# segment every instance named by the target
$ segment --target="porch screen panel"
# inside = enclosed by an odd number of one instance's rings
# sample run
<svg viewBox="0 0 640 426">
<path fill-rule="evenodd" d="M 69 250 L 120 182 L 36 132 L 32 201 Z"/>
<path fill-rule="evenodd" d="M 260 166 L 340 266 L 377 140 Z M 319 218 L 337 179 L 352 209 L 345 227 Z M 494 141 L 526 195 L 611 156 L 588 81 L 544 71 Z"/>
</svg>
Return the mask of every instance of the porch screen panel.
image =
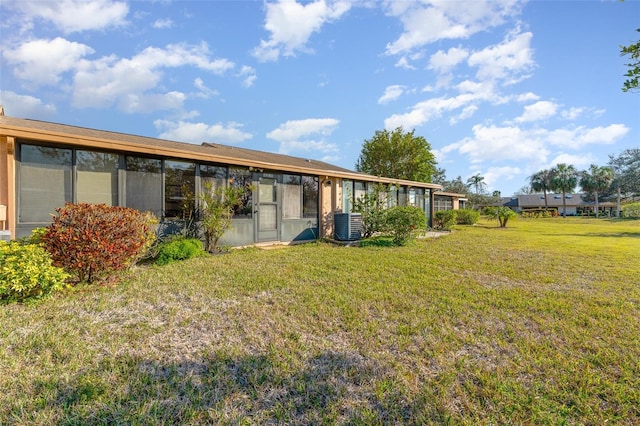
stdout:
<svg viewBox="0 0 640 426">
<path fill-rule="evenodd" d="M 242 198 L 240 206 L 234 206 L 234 219 L 243 219 L 252 218 L 253 205 L 252 192 L 252 180 L 251 173 L 248 168 L 230 167 L 228 171 L 230 186 L 238 188 L 243 188 L 245 192 Z"/>
<path fill-rule="evenodd" d="M 353 181 L 344 179 L 342 183 L 343 183 L 342 199 L 343 213 L 351 213 L 352 202 L 351 201 L 354 194 L 353 187 Z"/>
<path fill-rule="evenodd" d="M 301 177 L 299 176 L 285 174 L 283 177 L 283 198 L 282 202 L 283 216 L 284 219 L 298 219 L 302 217 L 302 194 Z"/>
<path fill-rule="evenodd" d="M 214 190 L 225 186 L 227 181 L 227 168 L 221 166 L 203 165 L 199 165 L 200 172 L 201 186 L 201 190 L 205 190 L 207 185 L 211 185 L 212 189 Z"/>
<path fill-rule="evenodd" d="M 126 195 L 125 206 L 142 211 L 149 211 L 160 217 L 162 214 L 163 205 L 162 194 L 162 185 L 161 160 L 138 157 L 126 157 Z"/>
<path fill-rule="evenodd" d="M 402 186 L 398 188 L 398 205 L 401 206 L 407 206 L 408 199 L 407 198 L 407 188 Z"/>
<path fill-rule="evenodd" d="M 180 218 L 184 219 L 188 218 L 193 211 L 195 200 L 195 164 L 186 162 L 174 161 L 165 161 L 165 217 L 172 218 Z"/>
<path fill-rule="evenodd" d="M 76 197 L 78 202 L 87 203 L 94 203 L 98 204 L 102 203 L 112 206 L 118 204 L 118 154 L 86 151 L 76 151 L 77 180 L 77 192 Z"/>
<path fill-rule="evenodd" d="M 319 212 L 318 206 L 319 204 L 319 185 L 318 178 L 314 176 L 302 176 L 303 198 L 303 218 L 318 218 Z"/>
<path fill-rule="evenodd" d="M 63 207 L 66 202 L 72 202 L 72 151 L 67 149 L 28 145 L 21 145 L 19 173 L 19 223 L 51 223 L 51 215 L 56 208 Z"/>
<path fill-rule="evenodd" d="M 363 182 L 358 181 L 354 182 L 354 191 L 353 198 L 354 202 L 361 199 L 365 196 L 366 192 L 366 183 L 364 182 Z"/>
</svg>

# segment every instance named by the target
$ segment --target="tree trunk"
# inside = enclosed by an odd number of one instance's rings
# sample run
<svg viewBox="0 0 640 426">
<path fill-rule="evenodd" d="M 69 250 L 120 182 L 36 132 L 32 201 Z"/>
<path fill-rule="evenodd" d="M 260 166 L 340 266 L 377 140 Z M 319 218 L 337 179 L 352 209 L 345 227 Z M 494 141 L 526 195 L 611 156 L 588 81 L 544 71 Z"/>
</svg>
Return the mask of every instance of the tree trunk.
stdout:
<svg viewBox="0 0 640 426">
<path fill-rule="evenodd" d="M 595 209 L 596 209 L 595 213 L 595 217 L 598 218 L 599 218 L 599 206 L 598 191 L 595 191 Z"/>
<path fill-rule="evenodd" d="M 562 195 L 563 203 L 563 218 L 566 218 L 566 193 L 564 190 Z"/>
<path fill-rule="evenodd" d="M 619 186 L 618 185 L 617 192 L 617 204 L 616 217 L 619 218 L 620 218 L 621 214 L 621 190 Z"/>
<path fill-rule="evenodd" d="M 543 190 L 544 194 L 545 207 L 545 211 L 548 211 L 548 205 L 547 194 L 546 189 Z"/>
</svg>

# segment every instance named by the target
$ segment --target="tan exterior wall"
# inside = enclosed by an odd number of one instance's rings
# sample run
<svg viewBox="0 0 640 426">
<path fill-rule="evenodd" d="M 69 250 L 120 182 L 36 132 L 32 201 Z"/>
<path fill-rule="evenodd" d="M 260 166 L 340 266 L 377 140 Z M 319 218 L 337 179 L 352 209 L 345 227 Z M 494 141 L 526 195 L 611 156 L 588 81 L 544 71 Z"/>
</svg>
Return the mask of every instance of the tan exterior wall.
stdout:
<svg viewBox="0 0 640 426">
<path fill-rule="evenodd" d="M 15 216 L 16 212 L 15 195 L 15 141 L 13 137 L 3 137 L 0 137 L 0 205 L 6 206 L 6 220 L 4 224 L 0 223 L 0 230 L 3 226 L 11 232 L 12 236 L 15 236 Z"/>
</svg>

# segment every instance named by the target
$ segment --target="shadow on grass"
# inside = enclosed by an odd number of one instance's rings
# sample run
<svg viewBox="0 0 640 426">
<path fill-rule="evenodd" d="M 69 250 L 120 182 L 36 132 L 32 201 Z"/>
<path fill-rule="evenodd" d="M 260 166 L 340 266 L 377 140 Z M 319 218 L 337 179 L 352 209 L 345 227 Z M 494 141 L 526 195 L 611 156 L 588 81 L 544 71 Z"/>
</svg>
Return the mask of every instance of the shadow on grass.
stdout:
<svg viewBox="0 0 640 426">
<path fill-rule="evenodd" d="M 587 237 L 591 238 L 595 237 L 618 238 L 640 238 L 640 232 L 619 232 L 617 233 L 613 232 L 611 233 L 594 233 L 572 234 L 547 234 L 545 235 L 552 236 L 583 237 Z"/>
<path fill-rule="evenodd" d="M 445 413 L 432 407 L 425 411 L 425 399 L 411 400 L 388 371 L 377 363 L 359 356 L 333 352 L 324 352 L 308 359 L 299 369 L 292 368 L 279 356 L 249 355 L 235 357 L 220 353 L 200 362 L 162 363 L 125 357 L 106 359 L 97 368 L 80 372 L 67 379 L 38 383 L 41 392 L 40 407 L 54 411 L 59 425 L 133 424 L 324 424 L 344 423 L 355 424 L 442 422 L 445 418 Z"/>
</svg>

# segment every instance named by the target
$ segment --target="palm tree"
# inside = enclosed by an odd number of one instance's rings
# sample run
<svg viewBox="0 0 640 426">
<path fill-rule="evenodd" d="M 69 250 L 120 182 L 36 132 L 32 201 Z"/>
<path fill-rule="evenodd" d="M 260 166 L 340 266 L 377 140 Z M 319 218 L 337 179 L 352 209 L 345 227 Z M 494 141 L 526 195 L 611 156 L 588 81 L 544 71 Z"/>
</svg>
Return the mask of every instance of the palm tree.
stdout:
<svg viewBox="0 0 640 426">
<path fill-rule="evenodd" d="M 485 185 L 484 181 L 484 177 L 478 174 L 475 175 L 467 179 L 467 183 L 469 187 L 474 186 L 476 195 L 479 195 L 481 190 Z"/>
<path fill-rule="evenodd" d="M 563 209 L 563 217 L 566 217 L 566 196 L 567 192 L 571 192 L 576 188 L 578 177 L 578 172 L 573 165 L 568 165 L 564 163 L 558 163 L 551 171 L 552 176 L 551 179 L 551 189 L 555 192 L 562 191 Z"/>
<path fill-rule="evenodd" d="M 531 176 L 529 178 L 531 189 L 536 192 L 542 191 L 544 195 L 545 205 L 545 210 L 548 210 L 548 206 L 547 193 L 551 188 L 551 181 L 552 175 L 551 170 L 545 169 L 537 172 Z"/>
<path fill-rule="evenodd" d="M 599 193 L 608 189 L 613 181 L 613 170 L 608 167 L 602 167 L 592 164 L 588 171 L 583 171 L 580 180 L 580 185 L 583 191 L 588 192 L 593 192 L 595 195 L 595 213 L 597 219 L 599 216 Z"/>
</svg>

